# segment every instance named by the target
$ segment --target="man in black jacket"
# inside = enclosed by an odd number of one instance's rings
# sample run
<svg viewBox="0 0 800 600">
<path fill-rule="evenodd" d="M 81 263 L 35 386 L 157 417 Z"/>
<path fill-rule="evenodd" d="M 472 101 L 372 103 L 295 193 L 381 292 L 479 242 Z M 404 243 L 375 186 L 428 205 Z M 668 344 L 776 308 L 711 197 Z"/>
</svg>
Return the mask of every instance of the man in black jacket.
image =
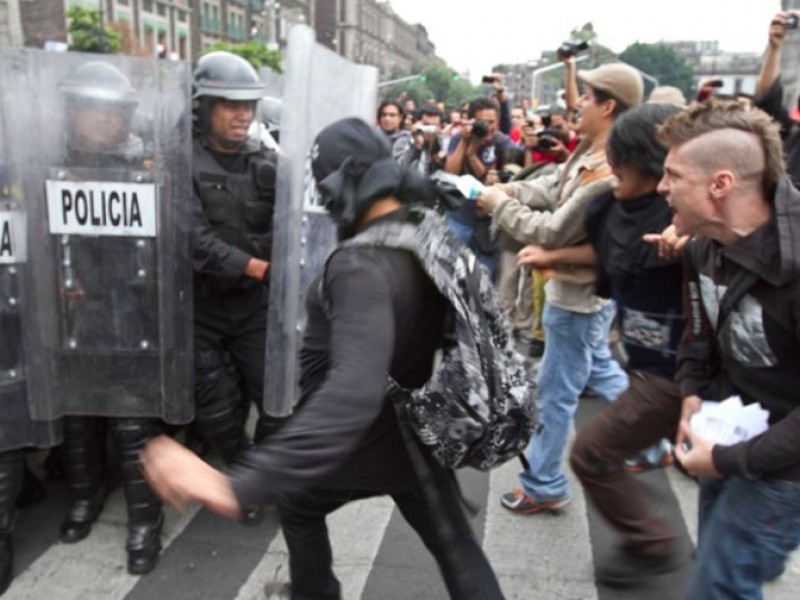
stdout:
<svg viewBox="0 0 800 600">
<path fill-rule="evenodd" d="M 686 333 L 679 349 L 677 378 L 683 402 L 675 454 L 689 472 L 700 478 L 700 507 L 697 564 L 689 586 L 689 599 L 761 598 L 761 583 L 780 576 L 788 553 L 800 544 L 800 281 L 800 195 L 784 175 L 778 128 L 762 111 L 744 111 L 737 103 L 713 101 L 675 116 L 661 127 L 660 138 L 670 147 L 659 189 L 674 211 L 673 222 L 678 235 L 696 235 L 686 251 Z M 745 405 L 759 403 L 769 414 L 769 427 L 763 434 L 732 445 L 715 444 L 694 432 L 688 419 L 701 409 L 701 400 L 721 401 L 733 395 L 739 395 Z"/>
<path fill-rule="evenodd" d="M 267 427 L 262 405 L 268 293 L 267 284 L 271 249 L 275 190 L 275 158 L 259 141 L 248 137 L 248 130 L 254 118 L 256 103 L 265 93 L 265 88 L 255 71 L 244 59 L 226 52 L 216 52 L 202 56 L 194 73 L 195 126 L 193 176 L 195 198 L 194 224 L 196 399 L 196 422 L 199 433 L 229 462 L 249 444 L 242 426 L 252 401 L 261 415 L 256 430 L 256 438 L 264 437 Z M 258 514 L 248 514 L 249 519 L 258 519 Z M 246 401 L 240 402 L 240 388 Z"/>
<path fill-rule="evenodd" d="M 323 275 L 311 284 L 307 299 L 308 318 L 301 355 L 300 403 L 296 414 L 280 429 L 237 460 L 226 477 L 169 439 L 161 438 L 144 453 L 148 477 L 164 499 L 178 506 L 195 499 L 227 517 L 236 518 L 242 506 L 263 501 L 277 502 L 290 556 L 292 599 L 339 599 L 341 588 L 331 569 L 332 560 L 325 516 L 351 500 L 388 493 L 437 560 L 450 595 L 461 600 L 503 598 L 498 582 L 466 520 L 454 474 L 426 459 L 431 479 L 424 488 L 408 454 L 393 405 L 387 395 L 388 375 L 405 388 L 419 387 L 430 378 L 434 353 L 443 341 L 446 301 L 410 252 L 381 248 L 346 247 L 334 252 Z M 416 195 L 403 168 L 396 164 L 379 133 L 359 119 L 344 119 L 321 131 L 312 150 L 312 170 L 343 240 L 377 223 L 405 219 L 408 214 L 401 199 Z"/>
</svg>

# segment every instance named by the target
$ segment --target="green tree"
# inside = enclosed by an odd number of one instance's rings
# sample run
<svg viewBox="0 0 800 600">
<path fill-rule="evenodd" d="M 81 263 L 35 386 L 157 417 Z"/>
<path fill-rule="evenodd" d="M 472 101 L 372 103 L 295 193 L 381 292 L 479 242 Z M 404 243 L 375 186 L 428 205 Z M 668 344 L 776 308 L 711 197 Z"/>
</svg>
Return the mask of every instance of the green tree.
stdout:
<svg viewBox="0 0 800 600">
<path fill-rule="evenodd" d="M 450 106 L 458 106 L 462 103 L 476 97 L 480 94 L 480 90 L 461 77 L 452 68 L 437 62 L 416 63 L 411 66 L 411 74 L 420 74 L 420 79 L 399 83 L 388 88 L 383 94 L 385 98 L 395 98 L 400 97 L 413 99 L 417 106 L 423 105 L 432 99 Z M 395 72 L 393 78 L 399 78 L 405 75 L 401 72 Z"/>
<path fill-rule="evenodd" d="M 227 51 L 242 57 L 246 60 L 256 69 L 265 66 L 270 68 L 277 73 L 283 73 L 281 58 L 280 54 L 277 50 L 268 48 L 262 44 L 255 41 L 250 41 L 243 43 L 236 44 L 219 41 L 208 47 L 206 53 L 214 51 Z"/>
<path fill-rule="evenodd" d="M 76 4 L 69 8 L 67 15 L 69 20 L 68 32 L 72 40 L 69 49 L 75 51 L 99 53 L 119 53 L 121 42 L 120 34 L 112 28 L 104 25 L 99 10 Z"/>
<path fill-rule="evenodd" d="M 694 94 L 694 80 L 692 67 L 675 50 L 663 43 L 651 44 L 636 42 L 628 47 L 619 55 L 619 59 L 633 66 L 658 79 L 660 85 L 671 85 L 680 88 L 688 99 Z M 647 82 L 649 93 L 654 85 L 652 82 Z"/>
</svg>

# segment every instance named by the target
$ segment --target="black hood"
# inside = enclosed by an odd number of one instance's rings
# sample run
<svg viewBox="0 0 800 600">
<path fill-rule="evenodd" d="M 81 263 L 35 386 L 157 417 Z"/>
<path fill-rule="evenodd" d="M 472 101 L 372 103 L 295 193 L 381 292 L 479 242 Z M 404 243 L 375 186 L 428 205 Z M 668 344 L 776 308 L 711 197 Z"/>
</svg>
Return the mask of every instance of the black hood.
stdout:
<svg viewBox="0 0 800 600">
<path fill-rule="evenodd" d="M 311 150 L 311 165 L 313 175 L 326 206 L 336 224 L 341 227 L 349 227 L 361 217 L 377 199 L 397 194 L 405 176 L 405 169 L 391 159 L 391 152 L 383 136 L 362 120 L 357 118 L 347 118 L 336 122 L 322 130 L 315 140 Z"/>
</svg>

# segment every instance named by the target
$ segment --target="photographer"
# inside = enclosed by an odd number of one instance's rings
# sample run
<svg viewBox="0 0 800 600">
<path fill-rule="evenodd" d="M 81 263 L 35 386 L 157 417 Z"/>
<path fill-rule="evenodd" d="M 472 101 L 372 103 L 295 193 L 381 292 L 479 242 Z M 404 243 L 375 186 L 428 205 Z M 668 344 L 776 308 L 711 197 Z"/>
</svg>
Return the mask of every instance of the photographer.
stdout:
<svg viewBox="0 0 800 600">
<path fill-rule="evenodd" d="M 447 172 L 455 175 L 470 174 L 485 183 L 491 171 L 498 171 L 502 168 L 501 157 L 515 147 L 508 136 L 498 131 L 500 112 L 500 106 L 495 98 L 481 97 L 470 102 L 468 113 L 468 119 L 462 122 L 461 130 L 451 140 L 445 166 Z M 449 214 L 448 221 L 452 229 L 465 245 L 471 248 L 481 262 L 487 266 L 492 274 L 492 278 L 496 280 L 497 260 L 497 252 L 488 235 L 491 220 L 477 211 L 475 203 L 467 202 L 459 209 Z"/>
<path fill-rule="evenodd" d="M 431 174 L 436 171 L 443 168 L 446 154 L 443 145 L 441 132 L 442 128 L 442 114 L 435 105 L 427 105 L 421 109 L 421 117 L 412 130 L 412 135 L 410 139 L 405 138 L 396 142 L 392 152 L 394 158 L 401 164 L 426 175 Z"/>
<path fill-rule="evenodd" d="M 780 124 L 786 163 L 786 170 L 796 187 L 800 183 L 800 126 L 788 113 L 783 105 L 783 91 L 780 66 L 782 46 L 787 34 L 792 30 L 796 29 L 800 20 L 800 10 L 777 13 L 770 22 L 768 46 L 756 85 L 755 106 L 765 111 Z"/>
<path fill-rule="evenodd" d="M 553 107 L 548 113 L 542 114 L 543 129 L 535 130 L 531 121 L 523 131 L 523 142 L 526 149 L 525 156 L 525 168 L 537 164 L 564 163 L 578 145 L 578 138 L 569 128 L 566 118 L 566 112 L 559 107 Z"/>
</svg>

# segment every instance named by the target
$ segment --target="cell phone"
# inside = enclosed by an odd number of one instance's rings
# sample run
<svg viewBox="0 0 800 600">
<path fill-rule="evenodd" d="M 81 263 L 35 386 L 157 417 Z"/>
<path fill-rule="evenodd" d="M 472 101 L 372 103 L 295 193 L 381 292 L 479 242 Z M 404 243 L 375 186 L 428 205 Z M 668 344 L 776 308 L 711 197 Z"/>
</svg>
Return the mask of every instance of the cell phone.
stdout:
<svg viewBox="0 0 800 600">
<path fill-rule="evenodd" d="M 714 79 L 709 81 L 704 85 L 715 88 L 719 88 L 723 87 L 724 83 L 721 79 Z"/>
<path fill-rule="evenodd" d="M 481 82 L 485 84 L 493 84 L 498 81 L 498 77 L 493 75 L 484 75 L 482 78 Z"/>
</svg>

